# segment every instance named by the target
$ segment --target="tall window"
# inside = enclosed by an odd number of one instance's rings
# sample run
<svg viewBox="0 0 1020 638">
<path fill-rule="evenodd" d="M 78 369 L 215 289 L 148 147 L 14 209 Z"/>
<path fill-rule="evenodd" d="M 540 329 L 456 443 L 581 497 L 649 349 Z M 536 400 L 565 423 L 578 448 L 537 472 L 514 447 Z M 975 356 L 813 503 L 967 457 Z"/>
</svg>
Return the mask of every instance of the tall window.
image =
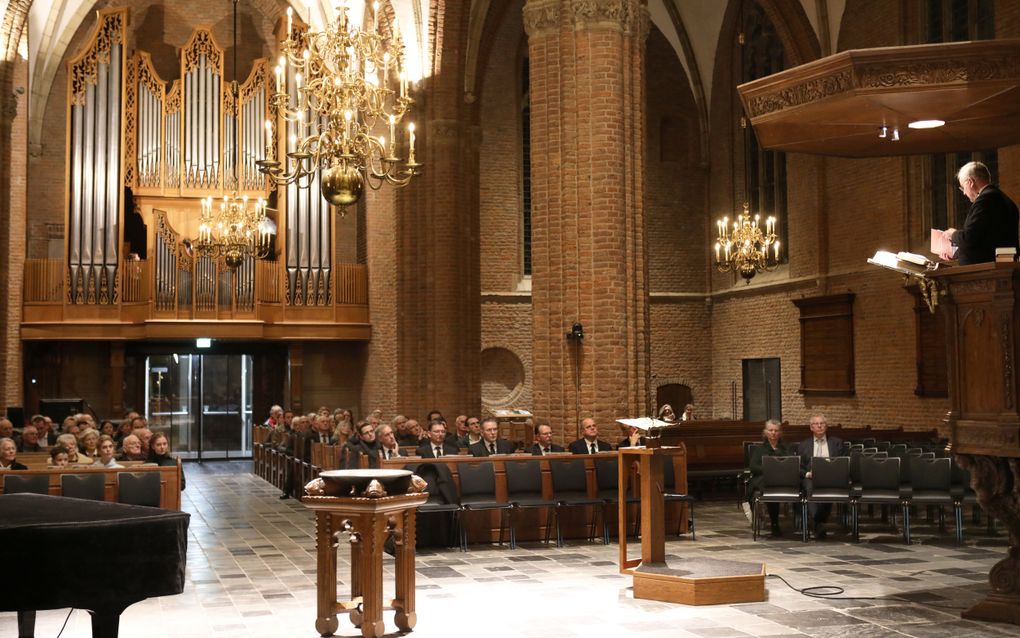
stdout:
<svg viewBox="0 0 1020 638">
<path fill-rule="evenodd" d="M 926 158 L 927 187 L 929 192 L 930 226 L 936 228 L 958 227 L 962 224 L 971 204 L 959 191 L 956 176 L 959 167 L 970 161 L 981 161 L 989 167 L 994 181 L 998 181 L 997 151 L 993 149 L 962 153 L 934 154 Z M 994 0 L 924 0 L 921 24 L 923 40 L 928 43 L 990 39 L 994 38 Z"/>
<path fill-rule="evenodd" d="M 531 189 L 530 134 L 530 95 L 529 62 L 528 57 L 524 56 L 522 60 L 521 69 L 521 114 L 522 168 L 521 175 L 522 183 L 521 187 L 522 217 L 522 257 L 523 275 L 528 276 L 532 274 L 531 236 L 532 229 L 531 218 Z"/>
<path fill-rule="evenodd" d="M 752 214 L 759 214 L 763 219 L 773 215 L 778 221 L 779 240 L 786 250 L 782 253 L 784 262 L 788 253 L 787 178 L 785 153 L 762 149 L 748 119 L 742 114 L 741 121 L 741 131 L 744 141 L 745 165 L 747 173 L 745 177 L 746 197 Z M 783 44 L 768 16 L 757 2 L 745 0 L 741 10 L 742 20 L 740 39 L 740 64 L 739 83 L 749 82 L 782 71 L 785 67 L 785 56 Z"/>
</svg>

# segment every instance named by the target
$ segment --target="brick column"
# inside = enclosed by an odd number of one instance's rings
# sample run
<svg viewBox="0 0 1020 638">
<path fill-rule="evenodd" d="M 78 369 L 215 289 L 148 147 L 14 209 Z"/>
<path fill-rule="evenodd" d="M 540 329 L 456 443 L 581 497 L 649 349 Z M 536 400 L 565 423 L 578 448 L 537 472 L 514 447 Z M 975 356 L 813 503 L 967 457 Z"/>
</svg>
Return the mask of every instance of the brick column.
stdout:
<svg viewBox="0 0 1020 638">
<path fill-rule="evenodd" d="M 24 266 L 26 251 L 25 227 L 27 183 L 27 101 L 24 95 L 27 84 L 27 62 L 13 55 L 13 59 L 2 61 L 0 72 L 0 334 L 0 410 L 9 406 L 23 406 L 22 375 L 22 347 L 20 329 L 22 314 Z"/>
<path fill-rule="evenodd" d="M 600 423 L 604 438 L 613 438 L 616 418 L 643 415 L 649 410 L 648 313 L 643 201 L 644 175 L 644 46 L 648 31 L 648 11 L 642 0 L 527 0 L 523 18 L 529 38 L 532 159 L 534 413 L 540 419 L 549 419 L 559 435 L 568 440 L 576 436 L 578 420 L 590 414 Z M 575 321 L 583 324 L 585 336 L 579 347 L 564 337 Z"/>
</svg>

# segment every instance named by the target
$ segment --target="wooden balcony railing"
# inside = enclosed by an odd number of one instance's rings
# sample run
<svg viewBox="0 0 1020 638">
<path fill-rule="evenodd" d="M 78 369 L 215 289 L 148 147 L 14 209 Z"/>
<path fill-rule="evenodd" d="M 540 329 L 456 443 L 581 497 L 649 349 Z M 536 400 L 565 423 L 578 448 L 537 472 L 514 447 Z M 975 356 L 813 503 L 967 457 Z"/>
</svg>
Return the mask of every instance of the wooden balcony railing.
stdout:
<svg viewBox="0 0 1020 638">
<path fill-rule="evenodd" d="M 284 269 L 279 261 L 254 260 L 233 271 L 218 260 L 198 257 L 189 259 L 125 260 L 117 270 L 117 293 L 113 304 L 71 304 L 65 291 L 67 266 L 62 259 L 28 259 L 25 266 L 23 328 L 24 338 L 43 338 L 42 323 L 50 327 L 63 322 L 74 323 L 74 335 L 83 338 L 99 338 L 101 325 L 109 333 L 111 322 L 138 327 L 140 337 L 156 337 L 155 331 L 166 328 L 166 337 L 183 334 L 181 326 L 190 322 L 244 321 L 247 332 L 240 334 L 230 333 L 226 323 L 221 328 L 228 337 L 304 338 L 367 339 L 369 334 L 367 269 L 362 264 L 336 264 L 331 278 L 333 303 L 327 306 L 306 307 L 287 304 L 285 297 Z M 203 334 L 215 334 L 217 324 L 203 326 Z M 93 333 L 89 333 L 89 322 L 96 324 Z M 177 325 L 174 333 L 167 325 Z"/>
</svg>

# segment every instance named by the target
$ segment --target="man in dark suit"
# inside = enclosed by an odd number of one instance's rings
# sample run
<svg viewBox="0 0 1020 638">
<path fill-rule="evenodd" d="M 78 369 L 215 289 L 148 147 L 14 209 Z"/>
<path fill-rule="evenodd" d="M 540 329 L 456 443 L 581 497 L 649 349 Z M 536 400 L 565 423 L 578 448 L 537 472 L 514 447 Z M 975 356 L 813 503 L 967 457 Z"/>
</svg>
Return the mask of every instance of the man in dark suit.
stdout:
<svg viewBox="0 0 1020 638">
<path fill-rule="evenodd" d="M 384 424 L 376 428 L 376 438 L 379 444 L 379 454 L 382 459 L 387 459 L 408 456 L 400 447 L 397 442 L 393 427 L 388 424 Z"/>
<path fill-rule="evenodd" d="M 827 421 L 823 415 L 818 414 L 811 417 L 810 428 L 813 436 L 799 443 L 797 452 L 801 459 L 801 469 L 804 476 L 803 485 L 805 493 L 810 495 L 812 490 L 811 473 L 811 459 L 818 457 L 835 457 L 843 455 L 843 447 L 840 439 L 826 435 Z M 831 510 L 831 504 L 810 504 L 809 513 L 813 521 L 816 539 L 824 540 L 827 533 L 825 526 Z"/>
<path fill-rule="evenodd" d="M 456 444 L 446 439 L 446 421 L 441 417 L 432 419 L 429 427 L 427 440 L 421 442 L 416 450 L 416 454 L 424 458 L 440 458 L 446 456 L 456 456 L 459 450 Z"/>
<path fill-rule="evenodd" d="M 347 469 L 361 469 L 360 459 L 363 455 L 368 459 L 367 463 L 369 468 L 379 468 L 379 445 L 375 433 L 375 426 L 369 420 L 362 420 L 357 423 L 358 438 L 349 440 L 346 445 Z"/>
<path fill-rule="evenodd" d="M 510 454 L 514 452 L 515 446 L 508 440 L 499 437 L 499 428 L 496 419 L 486 419 L 481 423 L 482 433 L 482 440 L 470 446 L 469 449 L 470 454 L 475 457 L 484 457 L 495 454 Z"/>
<path fill-rule="evenodd" d="M 581 423 L 583 434 L 582 438 L 576 440 L 569 444 L 568 448 L 571 453 L 576 454 L 590 454 L 605 451 L 612 451 L 612 445 L 598 439 L 599 433 L 597 423 L 591 418 L 584 418 Z"/>
<path fill-rule="evenodd" d="M 552 430 L 550 425 L 542 423 L 535 427 L 535 442 L 528 450 L 532 455 L 541 456 L 548 454 L 565 452 L 564 448 L 552 442 Z"/>
<path fill-rule="evenodd" d="M 991 177 L 987 166 L 979 162 L 969 162 L 960 169 L 957 175 L 960 189 L 972 204 L 961 229 L 946 229 L 945 234 L 958 249 L 957 255 L 960 265 L 965 265 L 994 261 L 996 247 L 1007 247 L 1018 248 L 1018 224 L 1020 217 L 1017 206 L 1008 196 L 991 183 Z"/>
</svg>

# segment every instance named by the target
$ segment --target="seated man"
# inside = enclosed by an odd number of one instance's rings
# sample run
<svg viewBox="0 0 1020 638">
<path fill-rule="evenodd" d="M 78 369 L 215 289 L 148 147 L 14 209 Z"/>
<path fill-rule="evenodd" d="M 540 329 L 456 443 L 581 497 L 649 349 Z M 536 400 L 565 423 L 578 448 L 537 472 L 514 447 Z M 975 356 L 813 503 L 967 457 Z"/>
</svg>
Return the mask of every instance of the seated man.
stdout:
<svg viewBox="0 0 1020 638">
<path fill-rule="evenodd" d="M 552 442 L 552 430 L 550 425 L 543 423 L 539 423 L 535 428 L 535 442 L 528 450 L 532 455 L 539 456 L 543 456 L 547 454 L 565 452 L 564 448 Z"/>
<path fill-rule="evenodd" d="M 617 445 L 617 448 L 645 446 L 646 442 L 645 438 L 637 427 L 630 425 L 621 425 L 623 437 Z"/>
<path fill-rule="evenodd" d="M 574 454 L 592 454 L 603 451 L 612 451 L 612 445 L 598 439 L 598 427 L 593 418 L 584 418 L 581 423 L 583 434 L 582 438 L 574 441 L 568 446 L 569 451 Z"/>
<path fill-rule="evenodd" d="M 801 469 L 804 476 L 803 485 L 804 493 L 810 495 L 812 491 L 811 472 L 811 459 L 817 457 L 834 457 L 843 455 L 842 441 L 835 437 L 826 437 L 827 421 L 823 415 L 818 414 L 811 417 L 810 426 L 813 436 L 801 442 L 796 450 L 801 458 Z M 831 508 L 831 504 L 822 504 L 810 504 L 809 509 L 809 514 L 813 523 L 816 538 L 823 541 L 828 534 L 825 527 Z"/>
<path fill-rule="evenodd" d="M 351 469 L 361 468 L 360 459 L 362 455 L 368 458 L 368 467 L 376 469 L 379 465 L 379 445 L 376 440 L 375 429 L 371 421 L 365 420 L 358 423 L 358 439 L 349 441 L 346 446 L 347 460 L 346 468 Z"/>
<path fill-rule="evenodd" d="M 376 438 L 379 444 L 379 451 L 381 459 L 387 459 L 399 457 L 408 455 L 399 447 L 392 425 L 384 424 L 376 428 Z"/>
<path fill-rule="evenodd" d="M 752 520 L 752 513 L 753 501 L 756 494 L 762 491 L 764 486 L 763 465 L 763 458 L 767 456 L 790 456 L 795 453 L 781 438 L 781 426 L 779 420 L 771 419 L 765 422 L 762 444 L 757 447 L 751 457 L 749 464 L 751 475 L 746 495 L 747 500 L 743 507 L 748 520 Z M 766 503 L 770 519 L 772 536 L 777 537 L 781 534 L 778 521 L 779 503 Z"/>
<path fill-rule="evenodd" d="M 496 419 L 485 419 L 481 424 L 482 434 L 482 440 L 470 446 L 469 449 L 470 454 L 475 457 L 484 457 L 496 454 L 510 454 L 514 452 L 515 446 L 508 440 L 499 437 L 499 427 Z"/>
<path fill-rule="evenodd" d="M 428 433 L 429 438 L 421 443 L 416 450 L 416 455 L 425 458 L 440 458 L 444 456 L 454 456 L 458 454 L 459 450 L 457 446 L 446 439 L 446 422 L 441 417 L 432 419 Z"/>
<path fill-rule="evenodd" d="M 29 469 L 25 465 L 20 463 L 16 460 L 17 448 L 14 440 L 8 437 L 0 438 L 0 470 L 24 470 Z"/>
<path fill-rule="evenodd" d="M 147 455 L 142 452 L 140 439 L 135 434 L 130 434 L 123 439 L 121 454 L 117 456 L 117 461 L 146 461 Z"/>
<path fill-rule="evenodd" d="M 18 452 L 46 452 L 48 448 L 40 444 L 40 438 L 36 426 L 28 425 L 23 430 L 21 438 L 18 447 Z"/>
<path fill-rule="evenodd" d="M 482 441 L 480 418 L 472 416 L 467 418 L 465 425 L 466 429 L 466 433 L 457 441 L 457 445 L 461 448 L 469 448 L 474 444 Z"/>
</svg>

